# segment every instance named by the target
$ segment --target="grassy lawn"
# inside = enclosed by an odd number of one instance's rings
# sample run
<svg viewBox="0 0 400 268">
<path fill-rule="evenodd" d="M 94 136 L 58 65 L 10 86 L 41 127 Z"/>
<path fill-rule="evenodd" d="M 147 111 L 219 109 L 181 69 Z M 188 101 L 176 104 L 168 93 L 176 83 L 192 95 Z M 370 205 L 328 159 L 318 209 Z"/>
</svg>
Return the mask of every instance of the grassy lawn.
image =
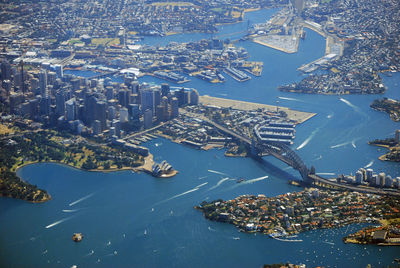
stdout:
<svg viewBox="0 0 400 268">
<path fill-rule="evenodd" d="M 151 4 L 153 6 L 163 7 L 164 6 L 180 6 L 178 7 L 187 6 L 194 6 L 194 4 L 193 3 L 185 2 L 156 2 Z"/>
<path fill-rule="evenodd" d="M 79 43 L 84 43 L 82 41 L 76 38 L 73 38 L 71 39 L 67 42 L 71 45 L 73 45 Z"/>
<path fill-rule="evenodd" d="M 13 134 L 14 132 L 14 130 L 7 127 L 7 126 L 0 124 L 0 135 L 4 135 Z"/>
<path fill-rule="evenodd" d="M 119 45 L 120 43 L 119 38 L 93 38 L 91 44 L 96 46 L 101 45 L 105 46 L 114 45 Z"/>
</svg>

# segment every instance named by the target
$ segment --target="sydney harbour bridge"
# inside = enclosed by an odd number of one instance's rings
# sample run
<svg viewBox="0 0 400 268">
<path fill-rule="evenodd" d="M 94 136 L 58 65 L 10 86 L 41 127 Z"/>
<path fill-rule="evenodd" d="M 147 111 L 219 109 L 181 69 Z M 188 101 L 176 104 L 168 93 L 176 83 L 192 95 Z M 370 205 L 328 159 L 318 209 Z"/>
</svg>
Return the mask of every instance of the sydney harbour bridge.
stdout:
<svg viewBox="0 0 400 268">
<path fill-rule="evenodd" d="M 270 155 L 280 160 L 299 172 L 304 183 L 309 184 L 317 184 L 323 186 L 327 186 L 334 189 L 339 189 L 374 194 L 395 196 L 400 198 L 400 193 L 387 191 L 383 189 L 367 187 L 361 187 L 353 185 L 340 183 L 332 180 L 327 179 L 315 174 L 315 169 L 311 172 L 298 154 L 287 145 L 281 142 L 261 141 L 255 137 L 251 139 L 248 137 L 243 136 L 199 114 L 194 114 L 186 112 L 185 115 L 199 118 L 220 130 L 222 132 L 236 140 L 245 144 L 250 148 L 251 156 L 255 158 L 260 158 L 265 155 Z"/>
</svg>

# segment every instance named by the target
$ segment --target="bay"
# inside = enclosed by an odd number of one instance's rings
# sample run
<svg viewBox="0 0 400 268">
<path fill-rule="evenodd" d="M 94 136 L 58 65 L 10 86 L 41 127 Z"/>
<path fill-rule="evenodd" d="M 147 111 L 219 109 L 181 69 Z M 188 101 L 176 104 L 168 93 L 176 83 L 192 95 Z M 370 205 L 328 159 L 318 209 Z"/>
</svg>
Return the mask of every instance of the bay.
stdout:
<svg viewBox="0 0 400 268">
<path fill-rule="evenodd" d="M 166 160 L 180 173 L 172 179 L 157 179 L 147 175 L 129 172 L 101 173 L 87 172 L 60 165 L 46 163 L 27 166 L 17 172 L 22 178 L 49 191 L 53 198 L 50 202 L 42 204 L 30 204 L 23 201 L 0 198 L 0 267 L 69 267 L 75 264 L 82 267 L 259 267 L 266 263 L 277 263 L 281 262 L 304 263 L 308 266 L 321 265 L 328 267 L 364 267 L 368 264 L 378 267 L 393 264 L 393 259 L 399 257 L 396 248 L 342 244 L 341 237 L 362 227 L 357 225 L 337 229 L 306 232 L 298 236 L 304 242 L 292 243 L 273 240 L 263 235 L 238 233 L 236 228 L 230 225 L 208 221 L 192 207 L 204 200 L 230 199 L 242 194 L 263 194 L 270 196 L 300 190 L 286 183 L 289 178 L 299 178 L 299 174 L 274 158 L 265 157 L 266 162 L 262 164 L 246 158 L 225 158 L 222 150 L 200 151 L 162 139 L 156 139 L 145 144 L 159 161 Z M 298 54 L 287 54 L 247 41 L 236 44 L 247 48 L 252 60 L 264 62 L 263 75 L 244 83 L 240 83 L 228 77 L 225 84 L 216 85 L 194 78 L 184 86 L 196 88 L 200 94 L 286 106 L 295 109 L 318 113 L 314 118 L 297 127 L 295 142 L 292 146 L 308 166 L 314 165 L 318 173 L 353 174 L 358 168 L 371 164 L 375 171 L 383 171 L 394 176 L 400 176 L 399 164 L 379 161 L 377 157 L 385 151 L 367 144 L 369 140 L 392 136 L 399 124 L 391 121 L 388 115 L 371 109 L 369 105 L 374 99 L 385 97 L 400 99 L 400 73 L 383 79 L 389 90 L 383 95 L 324 96 L 283 93 L 276 90 L 277 86 L 299 80 L 303 77 L 296 69 L 301 65 L 324 55 L 325 42 L 322 36 L 308 30 L 306 39 L 301 41 Z M 252 22 L 262 22 L 273 13 L 270 9 L 247 13 L 244 23 L 220 26 L 221 34 L 236 33 L 247 28 L 247 18 Z M 203 34 L 187 34 L 158 38 L 145 38 L 143 42 L 151 44 L 165 44 L 170 41 L 183 42 L 210 37 Z M 236 184 L 235 179 L 242 176 L 248 180 L 265 176 L 269 177 L 251 184 Z M 85 239 L 80 243 L 72 243 L 73 232 L 82 232 Z M 143 77 L 140 82 L 160 83 L 164 81 L 151 77 Z"/>
</svg>

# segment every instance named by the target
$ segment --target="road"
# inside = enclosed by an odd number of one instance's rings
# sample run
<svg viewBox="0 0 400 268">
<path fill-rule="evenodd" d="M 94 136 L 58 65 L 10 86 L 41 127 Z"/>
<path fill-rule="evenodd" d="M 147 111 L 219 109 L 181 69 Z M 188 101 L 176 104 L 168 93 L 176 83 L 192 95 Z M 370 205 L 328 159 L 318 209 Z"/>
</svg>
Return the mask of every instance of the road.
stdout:
<svg viewBox="0 0 400 268">
<path fill-rule="evenodd" d="M 242 136 L 220 125 L 216 123 L 204 116 L 203 115 L 194 113 L 188 112 L 182 109 L 180 109 L 180 113 L 186 116 L 199 119 L 204 121 L 212 125 L 223 132 L 248 144 L 251 145 L 251 143 L 252 143 L 250 138 Z"/>
<path fill-rule="evenodd" d="M 310 174 L 309 177 L 312 180 L 316 181 L 336 187 L 346 189 L 352 191 L 360 192 L 364 193 L 381 195 L 385 195 L 397 197 L 400 197 L 400 193 L 398 190 L 397 192 L 391 191 L 386 191 L 382 189 L 375 188 L 371 188 L 355 186 L 352 185 L 339 183 L 328 180 L 321 177 L 317 175 L 314 175 Z"/>
</svg>

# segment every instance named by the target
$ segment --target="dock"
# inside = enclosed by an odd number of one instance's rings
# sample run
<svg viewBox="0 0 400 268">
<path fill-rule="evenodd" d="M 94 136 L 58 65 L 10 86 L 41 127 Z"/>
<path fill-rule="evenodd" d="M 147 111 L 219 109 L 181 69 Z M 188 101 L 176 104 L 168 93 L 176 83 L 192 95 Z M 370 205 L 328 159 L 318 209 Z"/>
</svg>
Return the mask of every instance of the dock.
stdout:
<svg viewBox="0 0 400 268">
<path fill-rule="evenodd" d="M 281 51 L 287 53 L 292 54 L 290 53 L 295 53 L 298 51 L 299 43 L 299 36 L 295 35 L 267 35 L 265 36 L 260 36 L 253 38 L 253 42 Z"/>
<path fill-rule="evenodd" d="M 264 104 L 248 102 L 236 100 L 227 99 L 215 97 L 211 97 L 207 95 L 202 95 L 204 96 L 200 96 L 199 102 L 204 105 L 211 105 L 220 107 L 225 108 L 230 108 L 248 111 L 258 109 L 263 109 L 266 111 L 274 112 L 279 111 L 284 111 L 287 115 L 289 120 L 293 120 L 299 124 L 305 122 L 317 114 L 312 113 L 294 110 L 286 107 L 277 106 Z"/>
</svg>

